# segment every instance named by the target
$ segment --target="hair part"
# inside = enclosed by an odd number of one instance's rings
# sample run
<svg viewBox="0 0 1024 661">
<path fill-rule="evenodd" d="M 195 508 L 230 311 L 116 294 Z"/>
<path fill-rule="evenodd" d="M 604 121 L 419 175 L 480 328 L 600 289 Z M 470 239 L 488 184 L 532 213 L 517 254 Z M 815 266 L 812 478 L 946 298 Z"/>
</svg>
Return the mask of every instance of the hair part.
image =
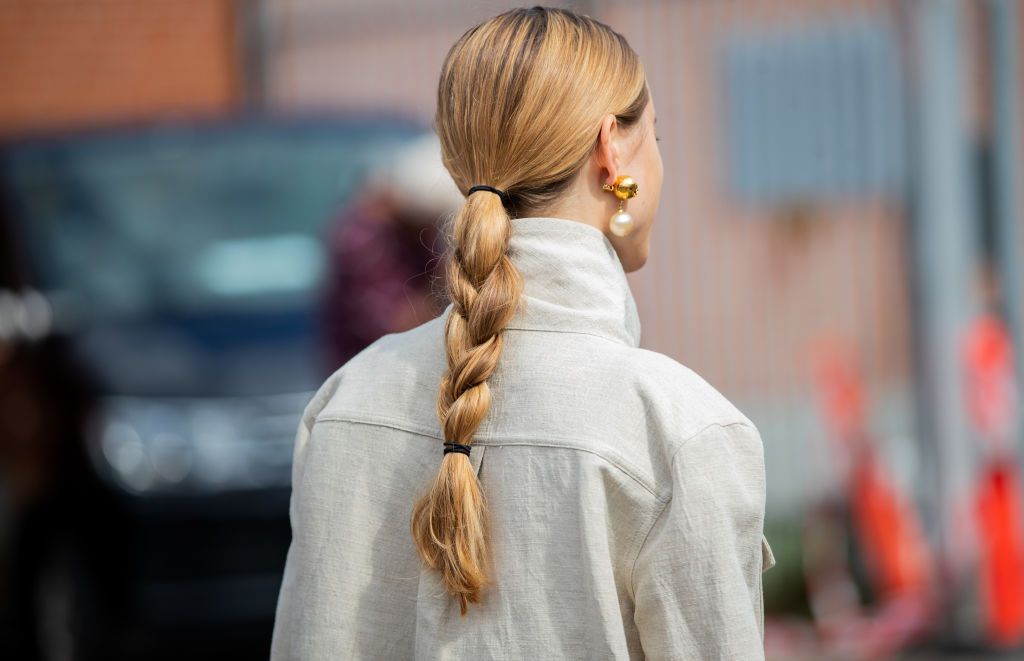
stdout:
<svg viewBox="0 0 1024 661">
<path fill-rule="evenodd" d="M 548 207 L 582 169 L 596 144 L 602 119 L 611 112 L 624 127 L 636 124 L 648 103 L 649 94 L 641 62 L 624 37 L 595 19 L 565 9 L 537 7 L 512 9 L 471 28 L 452 46 L 441 69 L 434 127 L 440 139 L 443 163 L 464 195 L 472 185 L 485 184 L 504 190 L 510 199 L 507 208 L 498 195 L 484 191 L 469 196 L 450 224 L 451 246 L 447 283 L 452 309 L 445 326 L 446 370 L 439 385 L 436 412 L 446 440 L 469 445 L 492 404 L 489 380 L 501 355 L 504 328 L 518 310 L 523 288 L 522 278 L 508 254 L 513 218 Z M 439 571 L 446 590 L 457 599 L 464 616 L 470 603 L 478 604 L 493 579 L 487 504 L 468 455 L 453 452 L 443 455 L 439 472 L 428 490 L 414 505 L 410 526 L 417 551 L 429 568 Z"/>
</svg>

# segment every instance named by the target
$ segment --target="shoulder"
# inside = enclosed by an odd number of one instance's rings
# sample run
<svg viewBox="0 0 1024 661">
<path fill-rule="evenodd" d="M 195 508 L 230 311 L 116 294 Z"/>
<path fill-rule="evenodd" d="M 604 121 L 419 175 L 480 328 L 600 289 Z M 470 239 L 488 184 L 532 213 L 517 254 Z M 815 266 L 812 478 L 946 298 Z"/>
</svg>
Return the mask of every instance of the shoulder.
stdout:
<svg viewBox="0 0 1024 661">
<path fill-rule="evenodd" d="M 677 435 L 686 437 L 710 425 L 753 424 L 747 416 L 730 400 L 703 376 L 688 366 L 664 354 L 641 348 L 631 348 L 618 358 L 621 368 L 629 377 L 634 386 L 637 396 L 666 416 L 676 425 Z"/>
<path fill-rule="evenodd" d="M 648 437 L 657 437 L 664 461 L 669 462 L 683 444 L 706 432 L 730 428 L 745 428 L 756 433 L 757 427 L 737 406 L 702 375 L 688 366 L 664 354 L 645 349 L 629 347 L 612 357 L 611 368 L 613 378 L 607 380 L 611 389 L 618 383 L 618 396 L 632 399 L 632 410 L 639 416 Z"/>
<path fill-rule="evenodd" d="M 335 370 L 321 385 L 307 409 L 307 415 L 314 417 L 327 416 L 385 420 L 394 416 L 395 411 L 424 412 L 415 418 L 433 421 L 433 402 L 436 389 L 444 370 L 443 318 L 435 317 L 409 330 L 383 335 Z M 424 429 L 428 433 L 435 431 Z"/>
<path fill-rule="evenodd" d="M 634 409 L 641 410 L 643 437 L 634 439 L 630 451 L 638 454 L 645 450 L 651 462 L 644 467 L 650 472 L 655 492 L 662 501 L 668 501 L 682 482 L 697 484 L 706 478 L 737 497 L 756 502 L 764 490 L 763 443 L 759 429 L 735 404 L 698 372 L 666 355 L 643 349 L 630 350 L 624 368 L 631 379 L 635 398 Z M 700 476 L 698 482 L 684 476 Z M 731 478 L 738 475 L 743 477 L 738 481 Z"/>
<path fill-rule="evenodd" d="M 408 330 L 385 334 L 366 347 L 337 370 L 349 378 L 357 378 L 371 374 L 376 378 L 383 376 L 386 371 L 407 369 L 414 367 L 421 369 L 425 364 L 440 363 L 439 358 L 443 358 L 443 343 L 444 321 L 443 317 L 434 317 Z"/>
<path fill-rule="evenodd" d="M 552 332 L 520 334 L 501 357 L 510 359 L 495 373 L 495 417 L 482 426 L 488 442 L 514 428 L 525 437 L 536 437 L 552 444 L 556 438 L 611 458 L 619 465 L 627 465 L 650 485 L 660 483 L 678 449 L 705 430 L 754 426 L 739 408 L 698 372 L 666 355 L 603 338 L 584 335 Z"/>
</svg>

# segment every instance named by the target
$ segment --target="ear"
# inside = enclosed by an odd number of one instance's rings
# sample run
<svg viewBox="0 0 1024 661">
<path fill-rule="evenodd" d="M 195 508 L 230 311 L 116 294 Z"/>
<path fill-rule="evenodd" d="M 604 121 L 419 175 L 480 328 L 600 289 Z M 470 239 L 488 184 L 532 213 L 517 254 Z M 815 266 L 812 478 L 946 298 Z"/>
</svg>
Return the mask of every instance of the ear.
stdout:
<svg viewBox="0 0 1024 661">
<path fill-rule="evenodd" d="M 604 183 L 613 184 L 618 174 L 619 162 L 618 136 L 619 130 L 615 114 L 607 114 L 602 121 L 594 154 L 598 167 L 607 172 L 607 178 Z"/>
</svg>

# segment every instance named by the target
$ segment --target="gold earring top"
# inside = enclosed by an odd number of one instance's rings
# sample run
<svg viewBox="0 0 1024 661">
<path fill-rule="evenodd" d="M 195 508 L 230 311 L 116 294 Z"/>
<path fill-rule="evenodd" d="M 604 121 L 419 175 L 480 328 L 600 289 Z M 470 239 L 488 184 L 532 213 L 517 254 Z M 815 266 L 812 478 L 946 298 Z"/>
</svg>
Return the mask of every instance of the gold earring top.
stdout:
<svg viewBox="0 0 1024 661">
<path fill-rule="evenodd" d="M 635 180 L 630 175 L 619 175 L 616 179 L 614 184 L 603 184 L 602 190 L 614 193 L 617 198 L 621 200 L 625 200 L 634 197 L 638 196 L 638 186 Z"/>
</svg>

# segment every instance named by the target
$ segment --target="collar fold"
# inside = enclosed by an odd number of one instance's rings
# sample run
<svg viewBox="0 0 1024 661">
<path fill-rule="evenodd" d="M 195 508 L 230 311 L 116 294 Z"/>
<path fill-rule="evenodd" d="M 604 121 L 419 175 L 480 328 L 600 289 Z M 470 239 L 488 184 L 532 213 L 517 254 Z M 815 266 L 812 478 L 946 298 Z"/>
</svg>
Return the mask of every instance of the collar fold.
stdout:
<svg viewBox="0 0 1024 661">
<path fill-rule="evenodd" d="M 641 328 L 637 308 L 622 265 L 610 241 L 599 229 L 581 222 L 553 217 L 514 218 L 509 255 L 524 278 L 524 299 L 520 309 L 507 327 L 511 329 L 559 331 L 594 335 L 636 347 L 640 344 Z"/>
</svg>

